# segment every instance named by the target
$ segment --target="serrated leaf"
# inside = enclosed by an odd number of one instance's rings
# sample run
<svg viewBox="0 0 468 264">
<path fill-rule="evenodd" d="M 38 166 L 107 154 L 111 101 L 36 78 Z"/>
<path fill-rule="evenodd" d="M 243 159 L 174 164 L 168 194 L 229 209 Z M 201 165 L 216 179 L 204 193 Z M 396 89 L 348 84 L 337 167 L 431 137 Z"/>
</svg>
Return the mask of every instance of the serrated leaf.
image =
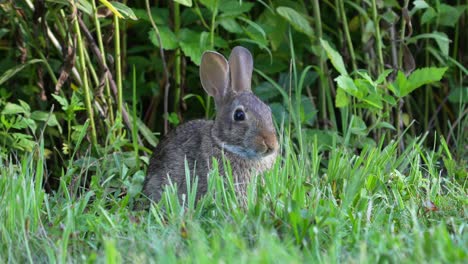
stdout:
<svg viewBox="0 0 468 264">
<path fill-rule="evenodd" d="M 405 85 L 403 87 L 405 88 L 401 92 L 401 98 L 407 95 L 416 89 L 424 85 L 439 81 L 440 81 L 448 67 L 440 68 L 432 67 L 424 68 L 418 69 L 411 74 L 408 78 Z"/>
<path fill-rule="evenodd" d="M 178 39 L 176 35 L 167 27 L 163 26 L 159 26 L 161 27 L 158 27 L 163 48 L 163 49 L 167 50 L 171 50 L 175 49 L 179 47 Z M 159 47 L 159 42 L 157 38 L 156 31 L 153 29 L 149 31 L 149 38 L 152 43 L 157 47 Z"/>
<path fill-rule="evenodd" d="M 348 72 L 347 72 L 341 55 L 336 51 L 332 48 L 326 40 L 320 39 L 321 46 L 324 48 L 328 58 L 329 58 L 331 62 L 334 67 L 341 75 L 348 76 Z"/>
<path fill-rule="evenodd" d="M 406 77 L 404 73 L 400 71 L 398 71 L 396 80 L 395 80 L 393 84 L 390 84 L 388 88 L 398 97 L 403 97 L 402 95 L 402 91 L 406 88 L 405 87 L 407 81 Z"/>
<path fill-rule="evenodd" d="M 289 7 L 279 6 L 276 10 L 278 14 L 286 20 L 292 25 L 294 29 L 305 34 L 311 38 L 314 36 L 313 30 L 306 18 L 301 14 L 295 10 Z"/>
<path fill-rule="evenodd" d="M 174 0 L 174 2 L 176 2 L 180 4 L 188 7 L 192 7 L 192 0 Z"/>
<path fill-rule="evenodd" d="M 378 84 L 380 84 L 384 82 L 389 74 L 393 72 L 393 69 L 387 69 L 383 71 L 378 77 L 375 83 Z"/>
<path fill-rule="evenodd" d="M 4 115 L 10 115 L 25 114 L 29 112 L 26 110 L 21 106 L 17 104 L 15 104 L 8 102 L 3 109 L 1 114 Z"/>
<path fill-rule="evenodd" d="M 112 4 L 112 5 L 125 19 L 138 20 L 138 19 L 132 9 L 124 4 L 119 2 L 114 1 L 110 3 Z"/>
<path fill-rule="evenodd" d="M 69 104 L 66 98 L 60 96 L 55 94 L 52 94 L 53 97 L 58 101 L 62 108 L 62 110 L 66 111 L 69 105 Z"/>
</svg>

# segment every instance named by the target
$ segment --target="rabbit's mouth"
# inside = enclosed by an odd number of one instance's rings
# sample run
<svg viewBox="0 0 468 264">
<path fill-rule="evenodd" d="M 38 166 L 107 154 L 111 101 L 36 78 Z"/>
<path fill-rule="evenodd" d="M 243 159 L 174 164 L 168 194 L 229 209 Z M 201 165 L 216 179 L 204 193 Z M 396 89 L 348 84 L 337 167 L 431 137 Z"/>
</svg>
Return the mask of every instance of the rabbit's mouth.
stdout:
<svg viewBox="0 0 468 264">
<path fill-rule="evenodd" d="M 267 148 L 267 149 L 263 151 L 259 151 L 251 148 L 247 148 L 223 143 L 222 148 L 230 152 L 238 155 L 244 158 L 249 159 L 260 159 L 265 157 L 273 153 L 274 151 L 273 149 Z"/>
</svg>

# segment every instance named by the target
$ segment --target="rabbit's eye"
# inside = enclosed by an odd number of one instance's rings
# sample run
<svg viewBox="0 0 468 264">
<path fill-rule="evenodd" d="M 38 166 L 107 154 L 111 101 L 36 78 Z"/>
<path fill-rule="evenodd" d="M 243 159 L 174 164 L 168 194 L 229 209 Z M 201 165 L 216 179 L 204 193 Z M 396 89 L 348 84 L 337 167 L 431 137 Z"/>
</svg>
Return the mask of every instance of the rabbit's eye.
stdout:
<svg viewBox="0 0 468 264">
<path fill-rule="evenodd" d="M 241 121 L 245 120 L 245 113 L 242 109 L 239 109 L 235 110 L 233 117 L 235 121 Z"/>
</svg>

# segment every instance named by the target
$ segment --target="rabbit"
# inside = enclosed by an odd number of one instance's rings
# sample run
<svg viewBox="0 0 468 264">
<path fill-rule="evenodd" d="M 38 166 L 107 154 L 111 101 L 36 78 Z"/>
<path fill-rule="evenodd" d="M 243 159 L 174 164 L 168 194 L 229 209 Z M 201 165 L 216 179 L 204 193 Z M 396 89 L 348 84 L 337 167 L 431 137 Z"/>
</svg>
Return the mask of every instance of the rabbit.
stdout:
<svg viewBox="0 0 468 264">
<path fill-rule="evenodd" d="M 236 195 L 246 197 L 246 185 L 255 173 L 260 173 L 271 168 L 275 161 L 279 146 L 270 108 L 251 92 L 251 80 L 253 68 L 253 61 L 251 53 L 245 48 L 238 46 L 233 49 L 228 62 L 222 54 L 212 51 L 207 51 L 203 53 L 199 72 L 202 86 L 207 93 L 214 98 L 216 110 L 215 120 L 193 120 L 179 126 L 170 132 L 157 146 L 151 158 L 146 176 L 143 185 L 143 194 L 154 201 L 160 200 L 165 185 L 171 182 L 177 186 L 179 195 L 186 193 L 187 189 L 185 171 L 185 160 L 187 161 L 192 177 L 196 174 L 198 178 L 197 200 L 207 192 L 209 174 L 213 157 L 218 161 L 220 173 L 224 173 L 223 165 L 223 156 L 229 160 L 231 166 Z"/>
</svg>

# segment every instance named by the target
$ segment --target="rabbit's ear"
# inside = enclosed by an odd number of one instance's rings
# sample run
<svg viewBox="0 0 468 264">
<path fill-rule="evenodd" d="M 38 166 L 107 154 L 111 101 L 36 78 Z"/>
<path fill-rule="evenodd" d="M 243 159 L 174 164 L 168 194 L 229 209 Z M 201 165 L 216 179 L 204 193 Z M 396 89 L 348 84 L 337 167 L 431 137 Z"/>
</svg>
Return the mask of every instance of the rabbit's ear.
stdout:
<svg viewBox="0 0 468 264">
<path fill-rule="evenodd" d="M 200 68 L 200 75 L 201 83 L 206 92 L 211 96 L 215 98 L 215 102 L 222 98 L 226 93 L 228 88 L 229 82 L 229 65 L 227 61 L 224 56 L 216 52 L 212 51 L 205 51 L 202 56 Z"/>
<path fill-rule="evenodd" d="M 245 47 L 238 46 L 233 49 L 229 58 L 230 73 L 231 77 L 231 86 L 234 92 L 239 93 L 245 91 L 251 91 L 251 80 L 253 68 L 253 59 L 251 53 Z"/>
</svg>

